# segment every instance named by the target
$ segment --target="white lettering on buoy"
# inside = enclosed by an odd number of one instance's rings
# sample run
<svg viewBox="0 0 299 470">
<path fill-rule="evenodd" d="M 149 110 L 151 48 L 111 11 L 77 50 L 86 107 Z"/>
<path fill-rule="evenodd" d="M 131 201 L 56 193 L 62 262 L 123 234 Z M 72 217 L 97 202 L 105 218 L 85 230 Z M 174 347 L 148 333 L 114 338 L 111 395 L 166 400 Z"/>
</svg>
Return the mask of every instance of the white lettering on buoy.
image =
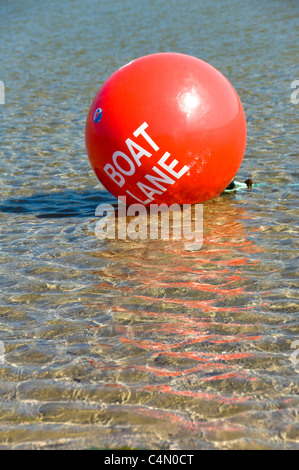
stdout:
<svg viewBox="0 0 299 470">
<path fill-rule="evenodd" d="M 152 154 L 144 149 L 129 138 L 126 141 L 126 143 L 133 157 L 137 164 L 137 166 L 141 166 L 140 159 L 143 155 L 148 156 L 146 157 L 151 157 Z M 134 147 L 140 151 L 136 154 L 134 150 Z"/>
<path fill-rule="evenodd" d="M 117 168 L 120 171 L 124 174 L 130 176 L 134 174 L 135 172 L 135 167 L 133 163 L 129 157 L 124 153 L 119 151 L 113 153 L 112 159 L 114 163 L 114 164 Z M 130 166 L 130 170 L 124 170 L 119 164 L 117 160 L 119 157 L 123 158 L 129 165 Z"/>
<path fill-rule="evenodd" d="M 145 178 L 149 180 L 152 183 L 164 191 L 167 189 L 165 188 L 160 184 L 157 182 L 159 181 L 166 184 L 174 184 L 175 180 L 174 180 L 164 173 L 159 169 L 155 166 L 152 169 L 161 176 L 162 176 L 162 178 L 152 175 L 145 175 Z"/>
<path fill-rule="evenodd" d="M 154 199 L 151 199 L 149 198 L 145 200 L 144 201 L 139 198 L 135 195 L 133 194 L 128 190 L 125 192 L 128 194 L 136 200 L 142 204 L 144 204 L 144 205 L 150 202 L 152 202 L 150 201 Z"/>
<path fill-rule="evenodd" d="M 174 168 L 180 163 L 175 159 L 167 163 L 170 156 L 170 152 L 165 152 L 156 165 L 162 167 L 163 171 L 155 165 L 152 169 L 155 174 L 147 174 L 143 177 L 156 187 L 149 186 L 144 182 L 140 181 L 136 183 L 137 196 L 127 189 L 126 192 L 137 201 L 143 204 L 146 204 L 154 200 L 154 194 L 160 195 L 168 189 L 164 186 L 174 184 L 176 180 L 180 179 L 190 168 L 185 164 L 180 170 Z M 141 159 L 145 155 L 148 159 L 153 155 L 130 138 L 127 138 L 125 142 L 131 154 L 133 161 L 128 155 L 123 152 L 119 151 L 114 152 L 112 156 L 113 165 L 109 163 L 105 165 L 104 170 L 109 177 L 120 187 L 123 187 L 126 181 L 123 175 L 128 176 L 132 176 L 136 170 L 135 163 L 139 168 L 142 164 Z M 160 148 L 153 140 L 145 130 L 149 125 L 145 122 L 133 132 L 134 137 L 142 136 L 151 147 L 157 152 Z M 144 201 L 139 198 L 147 195 L 147 199 Z M 127 163 L 124 169 L 122 159 Z"/>
<path fill-rule="evenodd" d="M 121 187 L 124 185 L 125 181 L 124 177 L 119 173 L 115 171 L 114 167 L 110 164 L 109 163 L 105 165 L 104 170 L 107 174 L 117 185 Z"/>
<path fill-rule="evenodd" d="M 166 170 L 172 175 L 176 177 L 178 179 L 185 173 L 189 170 L 189 167 L 185 165 L 179 172 L 174 171 L 173 169 L 178 163 L 179 162 L 175 159 L 168 165 L 165 163 L 168 158 L 170 155 L 170 153 L 169 152 L 165 152 L 165 153 L 161 159 L 158 162 L 159 165 Z"/>
<path fill-rule="evenodd" d="M 137 185 L 145 195 L 146 195 L 152 200 L 155 198 L 151 197 L 155 194 L 162 194 L 162 192 L 156 189 L 144 184 L 145 183 L 139 182 L 138 181 Z"/>
<path fill-rule="evenodd" d="M 137 130 L 133 132 L 133 134 L 136 138 L 137 137 L 141 134 L 152 147 L 155 151 L 158 151 L 159 149 L 158 145 L 157 145 L 145 131 L 144 128 L 145 130 L 148 126 L 148 125 L 145 121 Z"/>
</svg>

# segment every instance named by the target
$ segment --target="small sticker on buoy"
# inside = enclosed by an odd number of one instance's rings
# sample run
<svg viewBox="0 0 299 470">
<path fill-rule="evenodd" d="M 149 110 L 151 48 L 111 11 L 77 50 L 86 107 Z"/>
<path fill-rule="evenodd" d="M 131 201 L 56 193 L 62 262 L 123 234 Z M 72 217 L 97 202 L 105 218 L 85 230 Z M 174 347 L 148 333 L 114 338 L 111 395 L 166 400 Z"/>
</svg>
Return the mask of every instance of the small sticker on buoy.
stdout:
<svg viewBox="0 0 299 470">
<path fill-rule="evenodd" d="M 103 112 L 101 108 L 97 108 L 94 114 L 94 122 L 97 123 L 101 120 Z"/>
</svg>

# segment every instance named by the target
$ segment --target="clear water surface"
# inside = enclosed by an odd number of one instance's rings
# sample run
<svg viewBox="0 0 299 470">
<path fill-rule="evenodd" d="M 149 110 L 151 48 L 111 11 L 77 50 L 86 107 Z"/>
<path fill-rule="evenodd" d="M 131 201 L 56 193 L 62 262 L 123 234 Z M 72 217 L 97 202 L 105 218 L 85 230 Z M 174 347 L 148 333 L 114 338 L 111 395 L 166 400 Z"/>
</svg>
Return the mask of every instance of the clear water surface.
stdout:
<svg viewBox="0 0 299 470">
<path fill-rule="evenodd" d="M 0 105 L 0 166 L 1 278 L 0 337 L 5 352 L 0 365 L 0 448 L 115 448 L 123 446 L 156 449 L 298 449 L 298 400 L 299 354 L 291 347 L 298 338 L 297 299 L 298 240 L 297 235 L 298 104 L 291 103 L 292 82 L 298 78 L 298 1 L 181 0 L 121 1 L 70 0 L 46 2 L 2 0 L 0 6 L 0 79 L 5 85 L 5 105 Z M 246 153 L 237 180 L 253 179 L 254 188 L 223 195 L 204 204 L 204 245 L 200 251 L 187 251 L 181 241 L 99 241 L 95 236 L 95 209 L 99 203 L 115 201 L 97 180 L 89 164 L 84 145 L 85 120 L 91 102 L 99 87 L 116 69 L 137 57 L 160 51 L 175 51 L 195 55 L 217 67 L 231 82 L 241 98 L 247 118 L 248 136 Z"/>
</svg>

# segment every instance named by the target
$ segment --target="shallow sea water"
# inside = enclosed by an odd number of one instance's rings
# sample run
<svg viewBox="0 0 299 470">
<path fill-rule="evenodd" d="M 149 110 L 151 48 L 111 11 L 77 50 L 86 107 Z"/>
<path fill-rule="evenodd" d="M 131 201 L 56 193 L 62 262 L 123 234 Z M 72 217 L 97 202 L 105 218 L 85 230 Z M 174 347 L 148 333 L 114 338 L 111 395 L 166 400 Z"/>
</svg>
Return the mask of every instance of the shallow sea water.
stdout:
<svg viewBox="0 0 299 470">
<path fill-rule="evenodd" d="M 0 170 L 1 276 L 0 337 L 5 352 L 0 365 L 0 445 L 1 449 L 117 448 L 123 446 L 146 449 L 298 449 L 298 393 L 299 355 L 292 347 L 298 338 L 298 240 L 296 226 L 298 219 L 298 104 L 291 103 L 292 82 L 298 78 L 298 2 L 292 1 L 181 0 L 119 1 L 68 0 L 47 2 L 2 0 L 0 7 L 0 79 L 5 83 L 5 105 L 0 105 Z M 95 209 L 99 203 L 116 201 L 98 182 L 87 160 L 84 141 L 85 118 L 92 100 L 100 85 L 118 68 L 136 57 L 159 51 L 175 51 L 194 55 L 214 65 L 231 81 L 243 102 L 248 128 L 247 150 L 237 178 L 240 182 L 251 176 L 255 184 L 252 189 L 228 193 L 204 204 L 204 244 L 200 251 L 187 251 L 182 241 L 145 240 L 141 241 L 98 240 L 95 236 Z"/>
</svg>

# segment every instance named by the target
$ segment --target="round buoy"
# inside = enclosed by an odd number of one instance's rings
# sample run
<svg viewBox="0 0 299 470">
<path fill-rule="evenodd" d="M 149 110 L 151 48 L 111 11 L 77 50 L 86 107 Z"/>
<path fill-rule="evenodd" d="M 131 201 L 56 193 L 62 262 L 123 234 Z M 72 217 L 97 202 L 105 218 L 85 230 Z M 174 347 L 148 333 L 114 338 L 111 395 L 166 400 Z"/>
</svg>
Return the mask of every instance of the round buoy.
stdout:
<svg viewBox="0 0 299 470">
<path fill-rule="evenodd" d="M 126 204 L 141 203 L 145 205 L 167 203 L 191 204 L 203 202 L 218 196 L 230 183 L 240 167 L 245 150 L 246 140 L 246 119 L 241 102 L 236 92 L 228 80 L 214 67 L 195 57 L 177 53 L 158 53 L 142 57 L 133 61 L 119 69 L 105 82 L 96 95 L 88 113 L 86 125 L 86 148 L 91 165 L 101 183 L 116 197 L 126 196 Z"/>
</svg>

